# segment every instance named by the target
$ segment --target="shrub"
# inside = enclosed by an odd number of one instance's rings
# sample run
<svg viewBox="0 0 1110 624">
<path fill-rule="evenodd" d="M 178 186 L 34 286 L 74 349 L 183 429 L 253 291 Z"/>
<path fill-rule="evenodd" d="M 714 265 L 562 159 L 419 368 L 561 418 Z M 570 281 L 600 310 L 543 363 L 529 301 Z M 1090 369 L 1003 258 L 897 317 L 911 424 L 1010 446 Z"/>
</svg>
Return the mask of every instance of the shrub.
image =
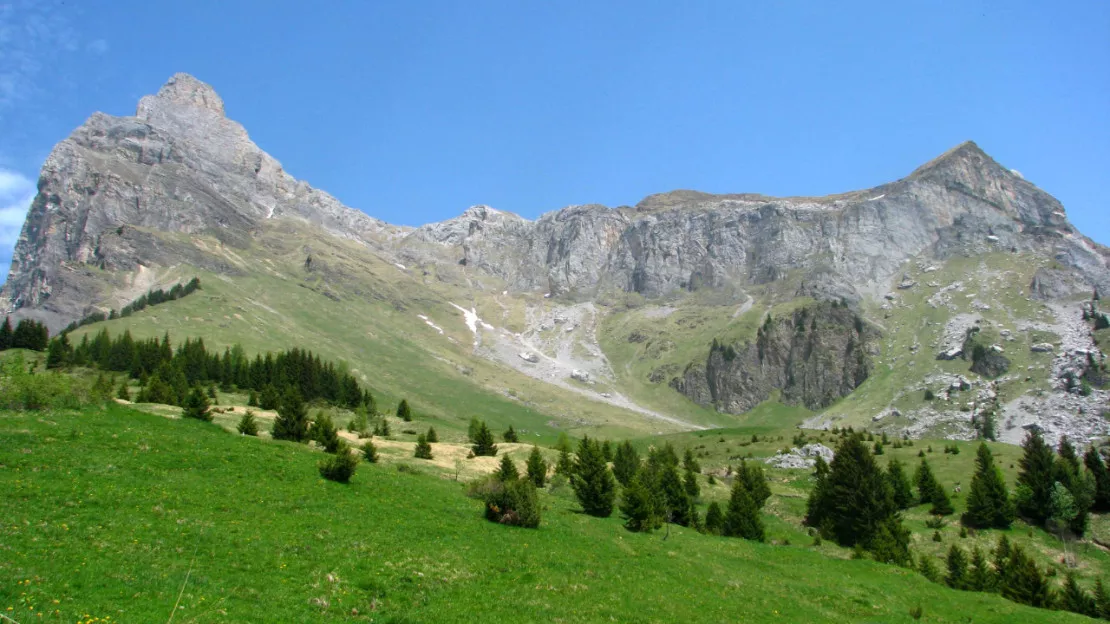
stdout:
<svg viewBox="0 0 1110 624">
<path fill-rule="evenodd" d="M 210 413 L 208 400 L 204 393 L 199 386 L 194 386 L 185 401 L 183 408 L 182 416 L 186 418 L 191 418 L 211 422 L 214 416 Z"/>
<path fill-rule="evenodd" d="M 414 457 L 429 460 L 433 459 L 432 449 L 424 434 L 420 434 L 417 439 L 416 445 L 414 451 Z"/>
<path fill-rule="evenodd" d="M 376 447 L 373 442 L 369 440 L 363 444 L 361 448 L 363 454 L 363 458 L 369 463 L 377 463 L 379 458 Z"/>
<path fill-rule="evenodd" d="M 430 427 L 425 435 L 426 441 L 429 443 L 439 443 L 438 435 L 434 427 Z"/>
<path fill-rule="evenodd" d="M 508 429 L 504 432 L 503 437 L 504 441 L 510 443 L 515 443 L 519 442 L 519 438 L 511 424 Z"/>
<path fill-rule="evenodd" d="M 469 484 L 467 490 L 468 496 L 482 500 L 485 505 L 485 518 L 490 521 L 508 525 L 535 528 L 539 526 L 541 518 L 541 511 L 535 486 L 528 480 L 519 480 L 504 482 L 495 477 L 491 476 Z"/>
<path fill-rule="evenodd" d="M 80 384 L 68 375 L 52 372 L 33 373 L 28 369 L 22 353 L 17 353 L 0 363 L 0 408 L 16 410 L 39 410 L 51 408 L 78 408 L 83 402 L 95 400 L 87 384 Z"/>
<path fill-rule="evenodd" d="M 241 435 L 258 436 L 258 431 L 257 421 L 253 411 L 248 409 L 242 417 L 237 425 L 237 430 Z"/>
<path fill-rule="evenodd" d="M 348 483 L 357 468 L 358 458 L 352 453 L 346 443 L 341 443 L 336 453 L 321 461 L 318 465 L 318 469 L 322 477 L 329 480 L 341 483 Z"/>
</svg>

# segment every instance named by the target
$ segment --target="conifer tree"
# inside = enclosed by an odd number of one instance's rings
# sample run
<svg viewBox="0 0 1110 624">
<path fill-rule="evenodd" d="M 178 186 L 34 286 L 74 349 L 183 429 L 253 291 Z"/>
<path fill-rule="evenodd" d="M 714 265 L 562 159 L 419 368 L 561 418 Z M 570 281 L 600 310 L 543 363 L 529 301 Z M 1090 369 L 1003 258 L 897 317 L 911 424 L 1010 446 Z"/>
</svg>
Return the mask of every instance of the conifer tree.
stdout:
<svg viewBox="0 0 1110 624">
<path fill-rule="evenodd" d="M 368 440 L 362 445 L 361 449 L 364 460 L 369 463 L 377 463 L 379 458 L 376 446 L 373 444 L 372 440 Z"/>
<path fill-rule="evenodd" d="M 1110 619 L 1110 593 L 1101 578 L 1097 578 L 1094 589 L 1093 598 L 1095 605 L 1095 611 L 1098 617 L 1105 619 Z"/>
<path fill-rule="evenodd" d="M 605 461 L 598 443 L 584 436 L 579 445 L 574 468 L 571 478 L 571 484 L 580 503 L 587 514 L 598 517 L 608 517 L 612 513 L 615 496 L 615 481 Z"/>
<path fill-rule="evenodd" d="M 684 470 L 699 474 L 701 473 L 701 468 L 692 451 L 688 448 L 684 451 L 683 462 L 683 466 Z"/>
<path fill-rule="evenodd" d="M 954 589 L 964 590 L 969 589 L 968 566 L 967 555 L 958 545 L 952 544 L 949 549 L 946 560 L 947 573 L 945 579 L 945 583 L 950 587 Z"/>
<path fill-rule="evenodd" d="M 941 575 L 931 556 L 925 554 L 921 554 L 919 559 L 918 570 L 925 578 L 935 583 L 941 582 Z"/>
<path fill-rule="evenodd" d="M 259 406 L 265 410 L 274 410 L 278 408 L 282 400 L 281 396 L 274 385 L 268 384 L 263 387 L 259 400 Z"/>
<path fill-rule="evenodd" d="M 425 437 L 428 443 L 439 443 L 438 435 L 434 427 L 429 427 L 428 431 L 426 432 Z"/>
<path fill-rule="evenodd" d="M 724 516 L 718 503 L 714 501 L 709 504 L 706 514 L 705 521 L 705 528 L 707 533 L 718 535 L 722 532 L 724 525 Z"/>
<path fill-rule="evenodd" d="M 255 390 L 251 389 L 249 393 L 248 404 L 246 404 L 250 407 L 260 407 L 259 402 L 258 395 Z"/>
<path fill-rule="evenodd" d="M 971 591 L 988 592 L 994 590 L 994 574 L 989 565 L 981 549 L 977 545 L 973 547 L 971 555 L 970 564 L 967 577 L 967 589 Z"/>
<path fill-rule="evenodd" d="M 537 446 L 533 445 L 533 448 L 526 461 L 526 470 L 527 478 L 538 488 L 545 487 L 548 465 Z"/>
<path fill-rule="evenodd" d="M 877 528 L 867 545 L 868 550 L 876 561 L 898 565 L 912 565 L 912 556 L 909 550 L 910 533 L 901 522 L 901 518 L 895 513 L 881 520 Z"/>
<path fill-rule="evenodd" d="M 1103 513 L 1110 511 L 1110 473 L 1097 447 L 1091 446 L 1084 455 L 1084 463 L 1094 483 L 1094 489 L 1091 510 L 1096 512 Z"/>
<path fill-rule="evenodd" d="M 485 422 L 480 421 L 474 437 L 474 442 L 472 449 L 475 456 L 496 456 L 498 450 L 491 432 Z"/>
<path fill-rule="evenodd" d="M 428 460 L 433 459 L 432 449 L 424 434 L 419 434 L 416 443 L 414 450 L 414 457 Z"/>
<path fill-rule="evenodd" d="M 626 440 L 618 445 L 613 459 L 613 473 L 618 482 L 624 487 L 628 487 L 634 477 L 639 469 L 641 462 L 640 457 L 631 443 Z"/>
<path fill-rule="evenodd" d="M 569 478 L 572 474 L 574 470 L 574 462 L 571 456 L 571 448 L 569 440 L 564 433 L 561 433 L 557 442 L 556 449 L 559 453 L 555 468 L 555 473 L 565 476 Z"/>
<path fill-rule="evenodd" d="M 770 496 L 771 492 L 764 473 L 761 466 L 755 462 L 750 463 L 742 459 L 740 466 L 737 472 L 737 478 L 743 481 L 746 490 L 758 509 L 762 509 Z"/>
<path fill-rule="evenodd" d="M 828 481 L 829 467 L 822 457 L 816 457 L 814 477 L 815 484 L 807 501 L 807 508 L 804 520 L 805 525 L 817 528 L 823 534 L 827 536 L 831 535 L 831 530 L 824 525 L 831 523 L 831 500 L 828 494 L 829 486 Z"/>
<path fill-rule="evenodd" d="M 690 470 L 685 470 L 683 483 L 686 493 L 692 504 L 700 498 L 700 486 L 698 482 L 696 473 Z"/>
<path fill-rule="evenodd" d="M 1061 483 L 1068 491 L 1073 499 L 1075 514 L 1069 522 L 1069 529 L 1078 536 L 1083 536 L 1087 528 L 1089 518 L 1088 513 L 1092 502 L 1095 489 L 1095 485 L 1081 469 L 1081 464 L 1074 447 L 1066 436 L 1061 438 L 1058 447 L 1058 458 L 1054 463 L 1053 470 L 1055 481 Z"/>
<path fill-rule="evenodd" d="M 271 435 L 275 440 L 287 440 L 297 442 L 303 442 L 307 440 L 308 434 L 307 410 L 300 391 L 290 385 L 285 392 L 277 409 L 278 413 L 274 420 Z"/>
<path fill-rule="evenodd" d="M 1051 493 L 1055 482 L 1054 473 L 1054 455 L 1051 448 L 1046 445 L 1039 430 L 1034 429 L 1028 433 L 1022 445 L 1023 455 L 1019 461 L 1018 494 L 1016 498 L 1017 512 L 1037 525 L 1043 525 L 1049 516 L 1051 505 Z"/>
<path fill-rule="evenodd" d="M 377 422 L 373 434 L 376 436 L 386 438 L 392 435 L 389 423 L 386 417 L 382 415 Z"/>
<path fill-rule="evenodd" d="M 186 398 L 183 408 L 182 416 L 186 418 L 191 418 L 211 422 L 213 417 L 209 410 L 209 404 L 206 396 L 199 386 L 194 386 Z"/>
<path fill-rule="evenodd" d="M 10 317 L 6 316 L 2 325 L 0 325 L 0 351 L 6 350 L 12 348 L 12 343 L 14 331 L 11 322 Z"/>
<path fill-rule="evenodd" d="M 607 439 L 602 442 L 601 446 L 601 450 L 604 458 L 606 462 L 613 462 L 613 456 L 612 445 L 610 441 Z"/>
<path fill-rule="evenodd" d="M 323 448 L 325 452 L 333 454 L 337 452 L 340 445 L 340 440 L 336 426 L 330 416 L 324 412 L 320 411 L 316 415 L 315 419 L 311 426 L 309 436 L 313 440 Z"/>
<path fill-rule="evenodd" d="M 126 401 L 130 401 L 131 397 L 126 377 L 121 383 L 117 392 L 117 398 Z"/>
<path fill-rule="evenodd" d="M 905 473 L 904 466 L 898 459 L 892 459 L 887 466 L 886 476 L 891 488 L 894 503 L 897 508 L 901 510 L 909 509 L 914 504 L 914 499 L 910 483 Z"/>
<path fill-rule="evenodd" d="M 1024 551 L 1021 547 L 1013 544 L 1005 566 L 1002 570 L 1000 585 L 1001 594 L 1012 601 L 1036 607 L 1046 608 L 1052 605 L 1053 599 L 1052 591 L 1046 579 L 1034 561 Z"/>
<path fill-rule="evenodd" d="M 1015 516 L 1014 505 L 1010 499 L 1002 473 L 994 464 L 992 454 L 985 443 L 981 443 L 977 451 L 976 470 L 973 476 L 967 501 L 967 510 L 962 517 L 963 523 L 974 528 L 990 528 L 1007 529 L 1012 523 Z"/>
<path fill-rule="evenodd" d="M 357 468 L 358 460 L 346 443 L 342 442 L 335 453 L 318 463 L 318 471 L 323 478 L 340 483 L 348 483 L 351 477 Z"/>
<path fill-rule="evenodd" d="M 510 424 L 509 428 L 504 432 L 503 437 L 505 442 L 511 443 L 515 443 L 519 442 L 519 438 L 512 425 Z"/>
<path fill-rule="evenodd" d="M 765 541 L 765 532 L 758 506 L 748 492 L 742 479 L 738 478 L 734 481 L 727 510 L 725 514 L 722 535 L 729 537 L 738 537 L 755 541 Z"/>
<path fill-rule="evenodd" d="M 657 528 L 662 524 L 662 514 L 656 503 L 656 497 L 651 490 L 650 485 L 644 481 L 651 479 L 646 471 L 641 470 L 636 473 L 622 489 L 620 507 L 621 514 L 625 521 L 624 525 L 628 530 L 636 532 L 648 532 Z"/>
<path fill-rule="evenodd" d="M 935 478 L 929 464 L 923 457 L 915 473 L 914 480 L 918 491 L 919 503 L 924 504 L 934 502 L 935 493 L 943 490 Z"/>
<path fill-rule="evenodd" d="M 939 516 L 950 515 L 954 513 L 954 509 L 946 492 L 938 483 L 933 493 L 932 505 L 930 509 L 930 514 Z"/>
<path fill-rule="evenodd" d="M 243 435 L 252 436 L 258 436 L 258 430 L 257 421 L 253 411 L 248 409 L 241 418 L 236 427 L 238 432 Z"/>
<path fill-rule="evenodd" d="M 468 427 L 467 437 L 469 442 L 474 443 L 477 434 L 482 423 L 477 417 L 472 417 L 469 422 Z"/>
<path fill-rule="evenodd" d="M 402 399 L 398 405 L 396 412 L 396 416 L 405 422 L 412 422 L 412 417 L 411 409 L 406 399 Z"/>
<path fill-rule="evenodd" d="M 1064 585 L 1059 597 L 1059 608 L 1064 610 L 1083 615 L 1087 615 L 1093 617 L 1098 617 L 1096 604 L 1092 596 L 1085 591 L 1078 585 L 1074 573 L 1068 571 Z"/>
<path fill-rule="evenodd" d="M 683 526 L 690 526 L 693 518 L 693 507 L 689 496 L 675 466 L 669 465 L 663 467 L 658 476 L 657 484 L 665 502 L 665 520 Z"/>
<path fill-rule="evenodd" d="M 46 361 L 46 369 L 55 369 L 64 367 L 68 365 L 72 357 L 72 348 L 69 342 L 67 335 L 64 333 L 49 342 L 48 353 Z"/>
<path fill-rule="evenodd" d="M 496 478 L 503 482 L 512 482 L 520 479 L 520 475 L 514 461 L 507 455 L 503 455 L 500 462 L 498 470 L 495 473 Z"/>
</svg>

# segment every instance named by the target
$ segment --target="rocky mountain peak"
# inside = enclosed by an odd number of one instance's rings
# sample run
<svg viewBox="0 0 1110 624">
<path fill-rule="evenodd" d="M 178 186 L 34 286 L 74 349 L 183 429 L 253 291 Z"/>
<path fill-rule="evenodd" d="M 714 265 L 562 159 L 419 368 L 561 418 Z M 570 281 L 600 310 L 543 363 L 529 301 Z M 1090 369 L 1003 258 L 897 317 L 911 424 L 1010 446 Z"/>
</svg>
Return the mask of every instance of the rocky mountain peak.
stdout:
<svg viewBox="0 0 1110 624">
<path fill-rule="evenodd" d="M 144 120 L 149 118 L 152 111 L 164 107 L 185 107 L 201 109 L 223 117 L 225 113 L 223 100 L 211 86 L 186 73 L 176 73 L 168 80 L 155 95 L 142 97 L 137 108 L 136 116 Z"/>
</svg>

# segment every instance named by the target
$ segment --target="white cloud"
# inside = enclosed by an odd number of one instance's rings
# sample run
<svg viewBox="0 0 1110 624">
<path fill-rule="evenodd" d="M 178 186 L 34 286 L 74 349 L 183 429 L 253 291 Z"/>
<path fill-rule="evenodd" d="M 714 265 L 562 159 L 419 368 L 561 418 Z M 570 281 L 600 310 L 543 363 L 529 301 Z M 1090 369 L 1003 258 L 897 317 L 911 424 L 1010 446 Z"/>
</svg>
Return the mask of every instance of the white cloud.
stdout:
<svg viewBox="0 0 1110 624">
<path fill-rule="evenodd" d="M 0 257 L 9 257 L 19 236 L 29 208 L 37 191 L 35 183 L 30 179 L 14 171 L 0 169 Z"/>
</svg>

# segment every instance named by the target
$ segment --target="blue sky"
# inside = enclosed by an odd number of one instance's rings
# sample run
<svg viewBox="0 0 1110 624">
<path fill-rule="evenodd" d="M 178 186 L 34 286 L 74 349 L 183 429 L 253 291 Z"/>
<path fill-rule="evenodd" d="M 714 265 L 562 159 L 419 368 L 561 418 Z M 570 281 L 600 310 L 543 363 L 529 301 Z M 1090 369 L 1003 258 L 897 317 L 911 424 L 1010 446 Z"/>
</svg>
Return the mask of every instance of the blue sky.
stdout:
<svg viewBox="0 0 1110 624">
<path fill-rule="evenodd" d="M 967 138 L 1063 201 L 1074 224 L 1094 239 L 1110 245 L 1104 184 L 1110 171 L 1110 2 L 986 2 L 971 0 L 919 3 L 865 2 L 354 2 L 284 2 L 0 0 L 0 262 L 6 267 L 42 162 L 52 147 L 95 110 L 132 115 L 138 99 L 181 70 L 212 84 L 225 100 L 227 112 L 293 174 L 378 218 L 411 225 L 455 216 L 471 204 L 484 203 L 529 217 L 573 203 L 634 204 L 647 194 L 679 188 L 781 195 L 835 193 L 893 180 Z"/>
</svg>

